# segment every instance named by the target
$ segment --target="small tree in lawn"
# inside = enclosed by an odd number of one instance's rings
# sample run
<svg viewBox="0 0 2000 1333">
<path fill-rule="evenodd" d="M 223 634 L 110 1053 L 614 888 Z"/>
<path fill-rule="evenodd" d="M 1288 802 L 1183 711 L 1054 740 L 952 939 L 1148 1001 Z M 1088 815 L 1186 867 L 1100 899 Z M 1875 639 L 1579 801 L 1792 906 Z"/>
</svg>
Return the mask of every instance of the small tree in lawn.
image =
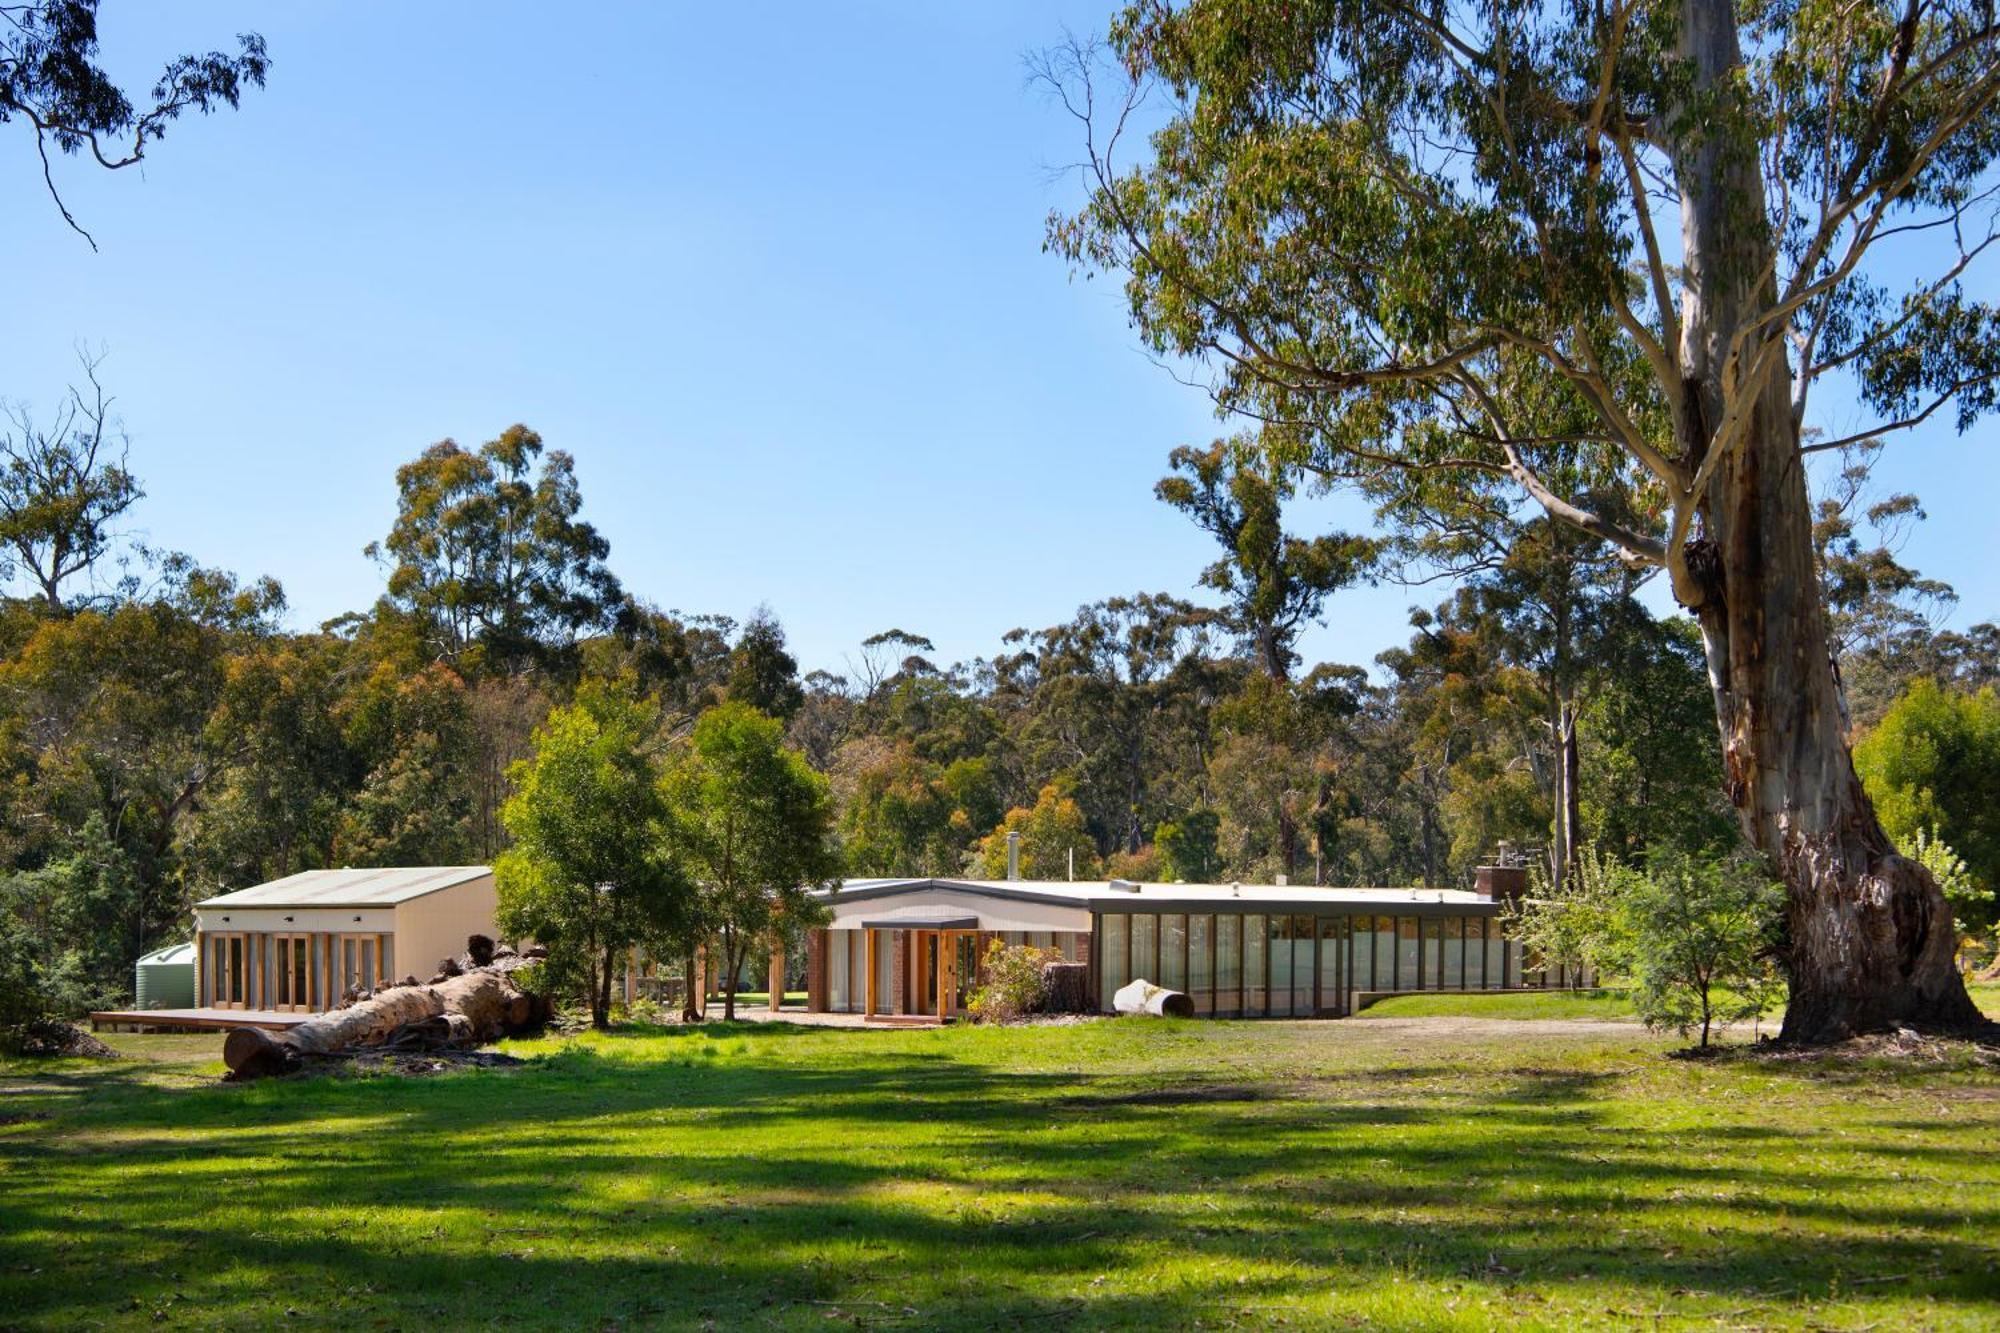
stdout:
<svg viewBox="0 0 2000 1333">
<path fill-rule="evenodd" d="M 510 775 L 515 792 L 502 809 L 502 819 L 515 844 L 495 863 L 499 928 L 509 936 L 533 939 L 547 948 L 550 979 L 557 987 L 583 989 L 595 1028 L 608 1026 L 612 978 L 618 957 L 638 945 L 658 947 L 687 928 L 693 888 L 669 849 L 657 764 L 648 743 L 655 730 L 652 706 L 614 689 L 586 683 L 573 706 L 554 710 L 536 736 L 534 755 L 514 765 Z"/>
<path fill-rule="evenodd" d="M 1773 939 L 1784 901 L 1783 890 L 1746 857 L 1700 857 L 1676 853 L 1656 857 L 1648 873 L 1627 878 L 1621 894 L 1632 931 L 1637 1007 L 1647 1026 L 1673 1029 L 1684 1036 L 1698 1026 L 1703 1048 L 1708 1046 L 1713 1025 L 1756 1017 L 1785 993 L 1772 963 Z"/>
<path fill-rule="evenodd" d="M 665 782 L 678 843 L 699 886 L 699 910 L 704 926 L 720 940 L 725 984 L 725 1019 L 733 1020 L 740 971 L 747 951 L 777 930 L 795 936 L 824 914 L 807 891 L 830 884 L 841 872 L 829 785 L 796 751 L 784 746 L 782 723 L 741 702 L 727 702 L 705 712 L 696 722 L 688 747 Z"/>
</svg>

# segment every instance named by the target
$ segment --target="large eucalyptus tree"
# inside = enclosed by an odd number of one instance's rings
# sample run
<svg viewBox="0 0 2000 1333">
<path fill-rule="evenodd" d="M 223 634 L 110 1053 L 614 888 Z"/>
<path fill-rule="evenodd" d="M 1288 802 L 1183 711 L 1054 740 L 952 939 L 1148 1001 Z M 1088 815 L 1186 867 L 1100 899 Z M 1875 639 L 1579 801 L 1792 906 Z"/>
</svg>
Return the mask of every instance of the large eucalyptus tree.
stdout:
<svg viewBox="0 0 2000 1333">
<path fill-rule="evenodd" d="M 1894 852 L 1853 773 L 1815 566 L 1805 456 L 1852 442 L 1853 431 L 1807 441 L 1820 386 L 1835 378 L 1871 415 L 1864 438 L 1948 414 L 1963 427 L 1992 405 L 2000 358 L 1994 311 L 1964 288 L 1995 236 L 2000 32 L 1990 0 L 1488 0 L 1142 0 L 1120 14 L 1109 37 L 1125 86 L 1107 101 L 1092 52 L 1072 48 L 1050 63 L 1053 81 L 1088 127 L 1087 202 L 1051 223 L 1051 242 L 1081 268 L 1124 271 L 1134 322 L 1157 352 L 1205 361 L 1221 408 L 1286 425 L 1322 472 L 1421 507 L 1503 490 L 1661 570 L 1702 627 L 1731 798 L 1747 834 L 1786 883 L 1787 1038 L 1808 1041 L 1901 1024 L 1944 1030 L 1980 1022 L 1953 967 L 1951 916 L 1927 872 Z M 1600 508 L 1601 488 L 1561 481 L 1581 449 L 1640 503 Z M 1120 153 L 1144 128 L 1149 135 L 1129 166 Z"/>
</svg>

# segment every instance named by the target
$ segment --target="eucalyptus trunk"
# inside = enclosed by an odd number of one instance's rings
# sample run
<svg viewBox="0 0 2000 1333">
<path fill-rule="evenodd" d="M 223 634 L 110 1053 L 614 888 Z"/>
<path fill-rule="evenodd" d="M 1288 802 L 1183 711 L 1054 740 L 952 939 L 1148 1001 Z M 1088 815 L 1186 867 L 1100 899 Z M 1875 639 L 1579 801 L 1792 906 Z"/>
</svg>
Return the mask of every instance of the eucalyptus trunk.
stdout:
<svg viewBox="0 0 2000 1333">
<path fill-rule="evenodd" d="M 1858 779 L 1847 742 L 1810 530 L 1810 505 L 1787 358 L 1780 351 L 1758 377 L 1738 388 L 1748 430 L 1716 466 L 1698 500 L 1702 531 L 1688 546 L 1686 576 L 1675 583 L 1701 626 L 1720 727 L 1727 793 L 1749 838 L 1788 887 L 1781 955 L 1791 992 L 1781 1038 L 1814 1043 L 1908 1024 L 1934 1030 L 1970 1029 L 1984 1024 L 1955 967 L 1952 916 L 1929 872 L 1893 849 Z M 1776 303 L 1776 263 L 1762 204 L 1766 194 L 1755 147 L 1723 129 L 1689 145 L 1679 156 L 1686 286 L 1680 359 L 1685 389 L 1681 444 L 1688 466 L 1697 468 L 1725 409 L 1724 385 L 1739 332 Z M 1723 97 L 1742 58 L 1731 0 L 1684 0 L 1683 50 L 1693 61 L 1698 97 Z"/>
</svg>

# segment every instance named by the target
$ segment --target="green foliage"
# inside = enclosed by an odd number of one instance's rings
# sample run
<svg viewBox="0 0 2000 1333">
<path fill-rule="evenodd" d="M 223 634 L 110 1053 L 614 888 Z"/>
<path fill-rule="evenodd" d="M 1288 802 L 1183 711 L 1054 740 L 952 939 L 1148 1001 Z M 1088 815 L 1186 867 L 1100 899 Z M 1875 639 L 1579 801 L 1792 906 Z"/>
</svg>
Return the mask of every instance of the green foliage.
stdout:
<svg viewBox="0 0 2000 1333">
<path fill-rule="evenodd" d="M 1202 583 L 1226 596 L 1225 621 L 1269 677 L 1288 679 L 1297 658 L 1293 645 L 1300 631 L 1320 619 L 1327 596 L 1368 574 L 1379 552 L 1379 542 L 1343 533 L 1305 539 L 1285 533 L 1281 506 L 1296 490 L 1292 474 L 1260 440 L 1215 441 L 1206 451 L 1180 446 L 1170 456 L 1174 473 L 1156 484 L 1155 496 L 1186 514 L 1223 547 L 1225 555 L 1202 572 Z"/>
<path fill-rule="evenodd" d="M 1510 932 L 1531 956 L 1569 968 L 1591 968 L 1602 978 L 1630 978 L 1635 1011 L 1649 1026 L 1701 1032 L 1701 1045 L 1708 1045 L 1713 1025 L 1755 1017 L 1772 1007 L 1784 990 L 1771 958 L 1784 893 L 1752 859 L 1743 856 L 1692 854 L 1671 847 L 1654 852 L 1642 870 L 1587 847 L 1559 887 L 1538 871 L 1532 894 L 1508 912 Z"/>
<path fill-rule="evenodd" d="M 1160 862 L 1162 878 L 1169 881 L 1197 883 L 1214 881 L 1221 867 L 1219 843 L 1220 817 L 1211 809 L 1198 809 L 1154 827 L 1154 843 Z"/>
<path fill-rule="evenodd" d="M 996 938 L 990 943 L 982 964 L 982 982 L 969 997 L 968 1008 L 977 1020 L 984 1023 L 1008 1023 L 1039 1010 L 1045 1002 L 1044 966 L 1060 956 L 1031 945 L 1010 945 Z"/>
<path fill-rule="evenodd" d="M 726 697 L 783 721 L 795 714 L 804 700 L 798 679 L 796 660 L 786 651 L 784 630 L 767 608 L 761 608 L 744 627 L 731 653 Z"/>
<path fill-rule="evenodd" d="M 1962 928 L 1976 930 L 1992 925 L 1993 897 L 1971 872 L 1964 861 L 1949 845 L 1926 830 L 1919 830 L 1912 841 L 1899 849 L 1926 869 L 1937 883 Z"/>
<path fill-rule="evenodd" d="M 1021 878 L 1032 880 L 1064 880 L 1072 878 L 1087 880 L 1099 878 L 1100 859 L 1089 836 L 1082 811 L 1063 783 L 1053 782 L 1043 787 L 1033 806 L 1010 809 L 996 828 L 979 842 L 976 867 L 979 877 L 998 879 L 1007 877 L 1008 833 L 1019 832 L 1018 866 Z"/>
<path fill-rule="evenodd" d="M 990 827 L 999 814 L 989 761 L 965 758 L 944 766 L 920 756 L 910 741 L 890 742 L 870 738 L 849 743 L 838 755 L 834 780 L 841 810 L 840 827 L 849 873 L 866 876 L 945 876 L 959 873 L 977 830 Z"/>
<path fill-rule="evenodd" d="M 618 582 L 605 566 L 609 543 L 578 516 L 582 503 L 571 456 L 559 450 L 545 454 L 539 434 L 517 424 L 472 453 L 445 439 L 397 471 L 398 514 L 387 540 L 366 550 L 389 565 L 388 605 L 413 619 L 428 649 L 445 657 L 459 659 L 478 647 L 477 661 L 505 671 L 564 659 L 580 634 L 609 627 L 624 598 Z"/>
<path fill-rule="evenodd" d="M 638 945 L 661 950 L 692 922 L 692 886 L 671 851 L 656 758 L 650 744 L 656 721 L 652 706 L 612 689 L 586 685 L 573 705 L 554 711 L 536 736 L 535 754 L 515 768 L 515 792 L 502 811 L 514 844 L 495 863 L 499 927 L 512 938 L 532 939 L 548 948 L 547 974 L 558 991 L 583 992 L 597 1027 L 609 1023 L 612 978 L 619 956 Z"/>
<path fill-rule="evenodd" d="M 1633 628 L 1601 670 L 1601 679 L 1580 709 L 1580 800 L 1584 833 L 1601 849 L 1636 863 L 1654 848 L 1677 848 L 1691 852 L 1721 852 L 1734 846 L 1740 837 L 1737 821 L 1724 796 L 1719 744 L 1714 723 L 1714 705 L 1697 628 L 1685 617 L 1653 622 L 1649 617 Z"/>
<path fill-rule="evenodd" d="M 726 1014 L 731 1018 L 743 959 L 776 931 L 795 943 L 825 912 L 806 893 L 831 883 L 843 870 L 834 828 L 835 813 L 828 782 L 784 743 L 781 723 L 741 702 L 728 701 L 706 711 L 696 722 L 688 744 L 671 765 L 664 784 L 675 847 L 698 887 L 696 910 L 702 933 L 717 933 L 721 939 Z"/>
<path fill-rule="evenodd" d="M 224 107 L 236 107 L 245 88 L 263 86 L 269 63 L 263 39 L 255 33 L 239 34 L 237 53 L 184 54 L 171 59 L 150 89 L 150 103 L 135 104 L 98 62 L 97 0 L 32 0 L 8 6 L 0 30 L 0 125 L 20 118 L 31 128 L 44 163 L 44 179 L 66 224 L 89 239 L 62 201 L 47 170 L 48 147 L 73 156 L 88 147 L 90 157 L 108 170 L 128 167 L 144 160 L 150 144 L 164 137 L 167 125 L 189 110 L 207 114 Z"/>
<path fill-rule="evenodd" d="M 1544 867 L 1535 867 L 1530 895 L 1504 909 L 1510 935 L 1529 956 L 1574 974 L 1587 968 L 1600 978 L 1629 976 L 1637 946 L 1630 906 L 1638 892 L 1643 873 L 1592 846 L 1581 849 L 1572 873 L 1555 885 Z"/>
<path fill-rule="evenodd" d="M 1905 849 L 1913 847 L 1920 835 L 1944 842 L 1961 857 L 1981 892 L 1966 908 L 1977 925 L 1996 918 L 1996 891 L 2000 889 L 2000 803 L 1993 794 L 2000 791 L 2000 692 L 1990 686 L 1973 693 L 1949 689 L 1929 680 L 1919 680 L 1885 713 L 1880 724 L 1855 746 L 1855 764 L 1886 831 Z"/>
<path fill-rule="evenodd" d="M 1654 856 L 1646 872 L 1627 881 L 1624 907 L 1631 924 L 1636 1008 L 1648 1026 L 1673 1029 L 1683 1036 L 1698 1027 L 1701 1046 L 1708 1046 L 1714 1024 L 1751 1019 L 1769 1009 L 1783 994 L 1783 984 L 1773 965 L 1772 952 L 1785 893 L 1752 858 L 1666 854 Z"/>
<path fill-rule="evenodd" d="M 110 415 L 109 399 L 96 376 L 97 359 L 82 359 L 88 390 L 73 385 L 47 425 L 39 425 L 26 405 L 6 404 L 4 413 L 12 429 L 0 429 L 0 581 L 23 577 L 38 591 L 47 609 L 57 613 L 64 611 L 63 584 L 90 571 L 112 546 L 115 521 L 144 494 L 137 479 L 126 469 L 123 443 L 110 437 L 117 428 Z M 0 120 L 6 119 L 6 101 L 0 94 Z"/>
</svg>

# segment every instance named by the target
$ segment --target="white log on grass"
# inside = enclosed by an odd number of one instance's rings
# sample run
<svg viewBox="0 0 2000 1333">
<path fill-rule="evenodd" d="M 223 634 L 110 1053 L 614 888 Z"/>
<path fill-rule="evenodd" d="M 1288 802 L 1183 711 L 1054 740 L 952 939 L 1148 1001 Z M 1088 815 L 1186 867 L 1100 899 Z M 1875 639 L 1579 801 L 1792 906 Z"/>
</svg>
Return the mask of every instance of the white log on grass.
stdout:
<svg viewBox="0 0 2000 1333">
<path fill-rule="evenodd" d="M 1113 993 L 1114 1011 L 1122 1015 L 1148 1015 L 1174 1017 L 1191 1017 L 1195 1014 L 1191 999 L 1184 993 L 1159 986 L 1144 979 L 1137 979 Z"/>
</svg>

